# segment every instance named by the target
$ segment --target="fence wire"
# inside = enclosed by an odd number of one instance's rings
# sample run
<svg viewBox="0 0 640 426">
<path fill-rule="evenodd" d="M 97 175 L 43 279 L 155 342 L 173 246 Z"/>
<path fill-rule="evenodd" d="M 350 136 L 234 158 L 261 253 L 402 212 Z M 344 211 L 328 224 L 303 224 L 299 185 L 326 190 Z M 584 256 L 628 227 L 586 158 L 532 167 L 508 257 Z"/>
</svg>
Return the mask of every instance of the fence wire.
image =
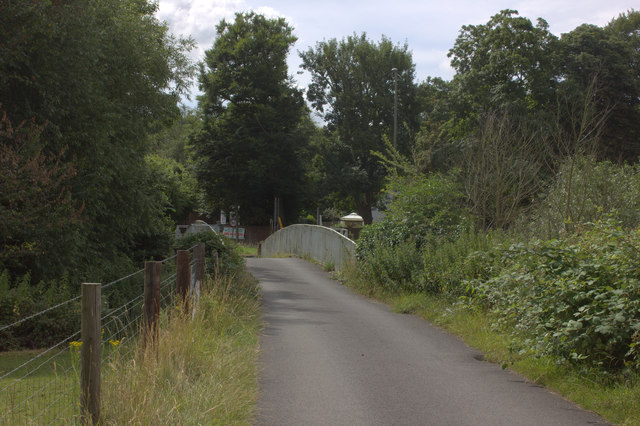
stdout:
<svg viewBox="0 0 640 426">
<path fill-rule="evenodd" d="M 44 349 L 29 349 L 0 353 L 0 425 L 40 425 L 44 424 L 63 425 L 80 423 L 80 360 L 82 348 L 80 326 L 80 295 L 8 324 L 0 326 L 0 339 L 15 333 L 43 332 L 42 325 L 47 325 L 50 333 L 64 334 L 64 326 L 57 327 L 56 318 L 75 314 L 77 326 L 67 336 Z M 102 338 L 102 363 L 104 380 L 108 380 L 110 369 L 105 367 L 113 366 L 119 360 L 130 359 L 135 355 L 143 324 L 144 285 L 141 270 L 102 285 L 102 312 L 101 316 Z M 175 263 L 176 255 L 161 261 L 163 265 L 161 288 L 161 307 L 176 306 L 176 268 Z M 36 341 L 34 347 L 43 346 Z"/>
</svg>

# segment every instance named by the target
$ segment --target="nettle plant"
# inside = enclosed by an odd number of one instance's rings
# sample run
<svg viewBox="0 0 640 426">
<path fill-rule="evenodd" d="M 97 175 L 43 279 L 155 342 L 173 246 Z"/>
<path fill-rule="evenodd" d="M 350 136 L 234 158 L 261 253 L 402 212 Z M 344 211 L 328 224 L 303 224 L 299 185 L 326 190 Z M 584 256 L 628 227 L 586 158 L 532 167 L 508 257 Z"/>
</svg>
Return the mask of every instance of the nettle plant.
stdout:
<svg viewBox="0 0 640 426">
<path fill-rule="evenodd" d="M 486 280 L 476 280 L 469 283 L 478 298 L 486 303 L 495 315 L 497 326 L 507 323 L 515 327 L 518 334 L 525 337 L 525 349 L 544 354 L 552 354 L 569 361 L 614 370 L 626 366 L 637 365 L 640 360 L 638 344 L 640 340 L 640 230 L 625 231 L 614 219 L 585 225 L 571 239 L 543 241 L 514 245 L 503 251 L 502 258 L 504 267 L 498 275 Z"/>
</svg>

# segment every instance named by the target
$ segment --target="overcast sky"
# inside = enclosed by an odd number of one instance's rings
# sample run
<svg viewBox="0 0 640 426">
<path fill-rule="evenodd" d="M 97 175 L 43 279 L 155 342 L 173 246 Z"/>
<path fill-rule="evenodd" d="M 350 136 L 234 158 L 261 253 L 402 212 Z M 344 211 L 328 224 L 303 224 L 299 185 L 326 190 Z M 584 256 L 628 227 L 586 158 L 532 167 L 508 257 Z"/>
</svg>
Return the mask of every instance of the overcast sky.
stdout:
<svg viewBox="0 0 640 426">
<path fill-rule="evenodd" d="M 526 1 L 478 0 L 427 0 L 423 1 L 407 0 L 234 0 L 159 0 L 158 18 L 168 22 L 171 32 L 177 35 L 192 36 L 199 45 L 193 56 L 198 61 L 202 59 L 204 51 L 212 47 L 215 35 L 215 26 L 222 18 L 233 19 L 234 13 L 253 10 L 270 17 L 283 16 L 293 28 L 298 40 L 289 54 L 289 73 L 295 77 L 300 87 L 305 88 L 311 78 L 306 74 L 298 75 L 300 60 L 297 53 L 314 46 L 316 42 L 333 38 L 341 39 L 352 34 L 366 32 L 370 39 L 378 42 L 383 34 L 396 43 L 407 43 L 413 55 L 417 80 L 422 81 L 429 76 L 438 76 L 448 80 L 454 76 L 446 54 L 453 45 L 461 27 L 470 24 L 483 24 L 502 9 L 514 9 L 535 23 L 538 17 L 544 18 L 550 26 L 551 32 L 557 35 L 570 31 L 582 23 L 604 25 L 620 14 L 638 6 L 637 0 L 530 0 Z M 188 104 L 195 105 L 193 100 Z"/>
</svg>

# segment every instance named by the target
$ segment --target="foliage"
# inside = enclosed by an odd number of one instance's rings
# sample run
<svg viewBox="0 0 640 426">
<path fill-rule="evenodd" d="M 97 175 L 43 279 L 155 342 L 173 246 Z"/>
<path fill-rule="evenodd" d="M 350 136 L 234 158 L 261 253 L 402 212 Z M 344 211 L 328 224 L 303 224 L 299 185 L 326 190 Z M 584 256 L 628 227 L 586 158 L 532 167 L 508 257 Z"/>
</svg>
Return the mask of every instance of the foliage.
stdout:
<svg viewBox="0 0 640 426">
<path fill-rule="evenodd" d="M 617 161 L 636 161 L 640 153 L 640 96 L 640 81 L 638 77 L 640 69 L 640 12 L 632 10 L 617 17 L 604 27 L 584 24 L 561 36 L 558 52 L 562 60 L 557 74 L 566 90 L 580 96 L 589 96 L 599 114 L 606 115 L 604 126 L 598 146 L 599 157 Z M 588 90 L 594 81 L 596 90 Z"/>
<path fill-rule="evenodd" d="M 447 241 L 454 240 L 469 229 L 470 223 L 468 215 L 460 202 L 461 194 L 454 179 L 449 176 L 435 174 L 428 177 L 417 175 L 410 177 L 396 177 L 390 180 L 388 191 L 390 198 L 385 214 L 385 218 L 380 222 L 362 228 L 356 251 L 362 273 L 374 284 L 387 290 L 424 291 L 434 291 L 439 288 L 439 284 L 433 285 L 422 278 L 424 267 L 423 251 L 427 252 Z"/>
<path fill-rule="evenodd" d="M 70 183 L 76 172 L 72 164 L 63 162 L 64 150 L 54 154 L 47 154 L 41 149 L 46 143 L 41 137 L 45 126 L 37 126 L 32 122 L 28 124 L 24 122 L 14 128 L 7 117 L 6 112 L 2 111 L 0 122 L 0 216 L 3 222 L 0 232 L 0 269 L 5 268 L 11 271 L 13 276 L 20 276 L 32 270 L 46 269 L 59 274 L 63 273 L 65 264 L 73 264 L 77 251 L 73 246 L 77 227 L 81 222 L 82 206 L 77 206 L 71 195 Z"/>
<path fill-rule="evenodd" d="M 140 246 L 164 235 L 166 223 L 162 220 L 164 205 L 161 198 L 149 185 L 149 172 L 144 161 L 147 147 L 144 137 L 151 123 L 166 121 L 178 114 L 177 101 L 187 87 L 192 69 L 185 54 L 193 45 L 193 41 L 177 39 L 168 34 L 167 26 L 154 17 L 157 4 L 143 0 L 73 0 L 62 2 L 45 2 L 37 0 L 27 0 L 18 2 L 3 2 L 0 21 L 0 98 L 12 123 L 32 120 L 36 123 L 47 123 L 38 142 L 33 138 L 23 152 L 32 155 L 40 151 L 45 158 L 59 158 L 61 171 L 73 166 L 74 174 L 68 182 L 71 203 L 78 209 L 83 206 L 82 221 L 70 232 L 64 226 L 52 235 L 46 235 L 47 255 L 56 260 L 70 245 L 76 248 L 72 262 L 62 258 L 56 269 L 37 264 L 31 268 L 35 280 L 60 277 L 60 269 L 70 272 L 70 279 L 79 281 L 86 276 L 97 281 L 122 266 L 116 264 L 140 251 Z"/>
<path fill-rule="evenodd" d="M 197 161 L 197 176 L 212 209 L 226 209 L 240 205 L 244 222 L 265 223 L 271 215 L 274 195 L 285 199 L 285 209 L 295 205 L 295 199 L 300 196 L 301 185 L 304 181 L 304 168 L 300 160 L 300 151 L 304 150 L 306 142 L 304 134 L 296 132 L 306 112 L 302 95 L 288 76 L 286 58 L 290 48 L 296 39 L 291 28 L 283 18 L 269 19 L 254 13 L 238 14 L 233 22 L 221 21 L 216 28 L 217 37 L 212 48 L 206 52 L 206 58 L 200 72 L 200 87 L 205 92 L 198 102 L 203 118 L 203 129 L 194 135 L 192 141 Z"/>
<path fill-rule="evenodd" d="M 165 215 L 169 216 L 174 223 L 184 222 L 189 214 L 196 209 L 198 200 L 197 195 L 197 184 L 194 176 L 191 175 L 189 169 L 172 159 L 155 155 L 148 155 L 145 160 L 151 172 L 151 179 L 155 190 L 165 196 L 164 201 Z"/>
<path fill-rule="evenodd" d="M 518 11 L 506 9 L 495 15 L 484 25 L 467 25 L 463 26 L 453 47 L 447 55 L 451 58 L 451 65 L 456 71 L 454 82 L 457 96 L 461 97 L 463 106 L 471 109 L 466 112 L 479 113 L 487 108 L 496 109 L 510 108 L 525 111 L 542 103 L 546 103 L 553 87 L 554 65 L 553 60 L 557 39 L 549 32 L 547 22 L 540 18 L 534 26 L 529 19 L 517 16 Z"/>
<path fill-rule="evenodd" d="M 390 293 L 405 292 L 417 292 L 425 290 L 422 286 L 423 282 L 419 277 L 423 270 L 423 264 L 421 252 L 412 241 L 403 241 L 392 246 L 376 245 L 366 253 L 366 258 L 360 251 L 359 273 L 368 280 L 371 287 L 378 288 Z"/>
<path fill-rule="evenodd" d="M 227 278 L 214 282 L 208 279 L 201 295 L 195 319 L 174 307 L 162 312 L 157 356 L 149 356 L 137 348 L 132 348 L 133 355 L 114 356 L 103 368 L 102 401 L 101 413 L 105 424 L 120 424 L 127 423 L 164 425 L 177 424 L 251 424 L 257 393 L 257 376 L 256 365 L 258 338 L 261 322 L 257 287 L 254 279 L 247 274 L 233 279 Z"/>
<path fill-rule="evenodd" d="M 189 139 L 191 134 L 196 133 L 201 129 L 201 120 L 196 111 L 181 107 L 181 114 L 174 122 L 169 125 L 161 121 L 152 126 L 147 138 L 150 151 L 160 157 L 173 160 L 184 167 L 192 167 L 191 151 L 189 145 Z"/>
<path fill-rule="evenodd" d="M 449 241 L 444 241 L 422 252 L 422 258 L 423 270 L 418 276 L 422 290 L 430 294 L 444 294 L 448 296 L 461 297 L 468 295 L 468 289 L 467 281 L 471 279 L 479 279 L 492 277 L 501 268 L 500 261 L 500 247 L 513 237 L 498 231 L 489 232 L 469 230 Z"/>
<path fill-rule="evenodd" d="M 76 296 L 78 291 L 78 285 L 71 283 L 67 277 L 52 281 L 41 281 L 34 285 L 28 274 L 18 279 L 12 280 L 10 273 L 6 270 L 0 274 L 0 324 L 7 325 L 41 311 Z M 58 342 L 61 336 L 70 336 L 80 328 L 80 306 L 79 301 L 68 305 L 61 309 L 55 309 L 34 319 L 0 332 L 0 351 L 22 348 L 38 348 L 50 346 Z"/>
<path fill-rule="evenodd" d="M 532 127 L 526 119 L 514 117 L 511 113 L 490 113 L 482 116 L 482 125 L 466 139 L 462 157 L 462 178 L 466 200 L 481 229 L 498 228 L 505 229 L 511 226 L 522 210 L 540 190 L 545 181 L 546 163 L 549 154 L 546 148 L 547 143 L 545 134 Z"/>
<path fill-rule="evenodd" d="M 455 139 L 472 132 L 483 114 L 489 111 L 509 110 L 512 114 L 538 119 L 541 130 L 549 126 L 565 99 L 572 99 L 573 103 L 593 106 L 595 116 L 603 118 L 603 128 L 597 145 L 599 157 L 619 161 L 635 161 L 640 153 L 638 108 L 640 88 L 638 47 L 640 43 L 640 12 L 632 10 L 619 16 L 604 27 L 582 24 L 559 39 L 550 33 L 546 21 L 539 18 L 536 25 L 513 10 L 502 10 L 483 25 L 464 25 L 449 55 L 456 73 L 448 87 L 430 81 L 425 84 L 427 107 L 432 116 L 425 119 L 427 133 L 432 135 L 435 130 L 444 131 L 445 137 Z M 560 111 L 560 128 L 572 127 L 574 118 Z"/>
<path fill-rule="evenodd" d="M 525 337 L 524 348 L 537 353 L 549 353 L 570 361 L 610 369 L 637 364 L 639 359 L 636 346 L 640 340 L 640 276 L 639 263 L 640 233 L 636 230 L 630 232 L 622 229 L 617 221 L 609 220 L 587 226 L 573 239 L 542 241 L 515 245 L 504 251 L 501 260 L 504 268 L 491 278 L 469 281 L 476 298 L 482 300 L 496 316 L 498 324 L 510 324 L 520 335 Z"/>
<path fill-rule="evenodd" d="M 238 247 L 232 240 L 222 236 L 212 231 L 205 231 L 186 235 L 178 239 L 174 244 L 173 248 L 177 250 L 185 250 L 190 248 L 197 243 L 205 243 L 205 252 L 207 269 L 207 273 L 212 276 L 216 276 L 214 254 L 216 251 L 218 253 L 220 265 L 220 274 L 223 276 L 231 276 L 239 274 L 244 268 L 244 259 L 241 255 Z"/>
<path fill-rule="evenodd" d="M 634 228 L 640 226 L 640 165 L 617 165 L 608 161 L 597 162 L 594 158 L 585 156 L 574 156 L 566 160 L 559 169 L 556 177 L 530 214 L 520 219 L 519 229 L 523 232 L 543 238 L 552 238 L 571 233 L 576 224 L 601 220 L 612 216 L 619 220 L 625 228 Z"/>
<path fill-rule="evenodd" d="M 414 83 L 415 68 L 408 46 L 395 45 L 385 36 L 377 43 L 373 42 L 364 34 L 354 35 L 339 41 L 332 39 L 317 43 L 315 47 L 301 53 L 302 63 L 301 67 L 311 73 L 312 80 L 306 95 L 315 110 L 322 114 L 327 124 L 327 129 L 332 133 L 323 161 L 327 187 L 345 197 L 353 197 L 359 213 L 367 224 L 371 224 L 371 208 L 382 185 L 385 174 L 384 170 L 370 152 L 374 150 L 381 151 L 383 147 L 383 135 L 391 135 L 393 131 L 394 80 L 397 87 L 398 119 L 398 146 L 402 152 L 408 152 L 411 134 L 418 126 L 418 112 L 415 94 L 416 90 Z"/>
<path fill-rule="evenodd" d="M 366 250 L 373 244 L 382 243 L 387 246 L 393 246 L 400 242 L 411 240 L 418 248 L 425 247 L 449 239 L 454 239 L 468 228 L 470 224 L 468 215 L 461 202 L 462 196 L 458 186 L 453 177 L 439 174 L 433 174 L 429 177 L 420 174 L 409 177 L 392 177 L 387 187 L 388 200 L 385 212 L 385 218 L 379 223 L 363 229 L 358 246 L 358 252 L 361 257 L 366 255 Z"/>
</svg>

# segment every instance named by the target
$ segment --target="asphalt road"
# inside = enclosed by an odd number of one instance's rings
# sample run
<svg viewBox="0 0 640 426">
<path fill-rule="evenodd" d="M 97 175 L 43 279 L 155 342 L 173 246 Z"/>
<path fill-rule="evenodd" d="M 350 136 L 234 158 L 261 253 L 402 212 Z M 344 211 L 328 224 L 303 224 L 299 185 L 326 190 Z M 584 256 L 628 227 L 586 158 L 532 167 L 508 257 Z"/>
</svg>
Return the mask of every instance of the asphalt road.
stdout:
<svg viewBox="0 0 640 426">
<path fill-rule="evenodd" d="M 387 306 L 354 294 L 338 282 L 331 280 L 319 266 L 294 258 L 249 258 L 248 270 L 260 280 L 263 297 L 263 313 L 266 324 L 261 339 L 259 393 L 256 425 L 571 425 L 606 424 L 603 420 L 539 386 L 495 365 L 482 361 L 482 354 L 416 316 L 393 314 Z"/>
</svg>

